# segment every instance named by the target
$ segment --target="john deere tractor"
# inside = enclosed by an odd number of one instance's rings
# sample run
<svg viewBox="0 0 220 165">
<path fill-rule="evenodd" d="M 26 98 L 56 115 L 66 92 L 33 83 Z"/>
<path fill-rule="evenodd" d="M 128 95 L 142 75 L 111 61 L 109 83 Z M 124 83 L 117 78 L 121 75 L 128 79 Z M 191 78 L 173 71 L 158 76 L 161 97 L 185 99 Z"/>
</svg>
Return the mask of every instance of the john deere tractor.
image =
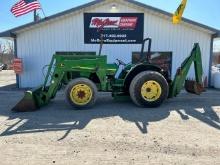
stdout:
<svg viewBox="0 0 220 165">
<path fill-rule="evenodd" d="M 98 91 L 107 92 L 112 92 L 112 97 L 116 98 L 130 98 L 137 106 L 146 107 L 158 107 L 168 98 L 174 97 L 178 95 L 185 84 L 186 90 L 191 93 L 200 94 L 204 89 L 202 79 L 202 65 L 201 54 L 199 44 L 196 43 L 189 57 L 188 56 L 179 68 L 173 81 L 170 78 L 169 73 L 158 66 L 151 63 L 151 39 L 147 38 L 142 42 L 141 57 L 138 63 L 134 64 L 126 64 L 120 60 L 117 60 L 117 64 L 107 64 L 107 56 L 103 55 L 82 54 L 75 52 L 66 52 L 54 54 L 50 63 L 46 77 L 43 85 L 31 91 L 26 91 L 24 98 L 11 110 L 16 111 L 32 111 L 40 108 L 48 104 L 51 99 L 55 98 L 57 92 L 61 85 L 66 85 L 65 94 L 67 102 L 76 109 L 88 108 L 94 105 L 97 99 Z M 194 61 L 196 81 L 192 81 L 186 80 L 186 77 L 191 65 Z M 144 54 L 145 43 L 148 43 L 148 48 L 147 55 Z"/>
</svg>

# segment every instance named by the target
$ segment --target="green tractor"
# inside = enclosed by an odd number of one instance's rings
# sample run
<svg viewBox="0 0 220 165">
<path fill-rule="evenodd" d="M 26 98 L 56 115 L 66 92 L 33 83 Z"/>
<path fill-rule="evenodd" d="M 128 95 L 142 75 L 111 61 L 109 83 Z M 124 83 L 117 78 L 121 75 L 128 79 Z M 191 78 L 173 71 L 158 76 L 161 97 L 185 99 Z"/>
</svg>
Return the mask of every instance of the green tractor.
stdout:
<svg viewBox="0 0 220 165">
<path fill-rule="evenodd" d="M 73 52 L 58 53 L 54 54 L 50 63 L 46 77 L 43 85 L 31 91 L 26 91 L 24 97 L 12 110 L 17 112 L 32 111 L 38 109 L 47 104 L 54 98 L 61 85 L 65 85 L 66 87 L 65 92 L 66 100 L 76 109 L 88 108 L 94 105 L 97 99 L 98 91 L 107 92 L 112 92 L 112 96 L 116 99 L 129 98 L 138 106 L 145 107 L 159 107 L 167 98 L 171 98 L 177 96 L 185 85 L 187 91 L 192 93 L 199 94 L 204 90 L 202 79 L 202 65 L 201 54 L 199 44 L 196 43 L 189 57 L 188 56 L 179 68 L 173 81 L 171 79 L 169 73 L 158 66 L 151 64 L 151 39 L 147 38 L 142 42 L 141 57 L 138 63 L 134 64 L 126 64 L 117 58 L 118 64 L 107 64 L 107 56 L 103 55 L 84 54 Z M 192 81 L 186 80 L 187 73 L 189 72 L 190 66 L 194 61 L 196 81 Z M 146 41 L 148 44 L 148 49 L 146 57 L 144 54 L 144 50 Z"/>
</svg>

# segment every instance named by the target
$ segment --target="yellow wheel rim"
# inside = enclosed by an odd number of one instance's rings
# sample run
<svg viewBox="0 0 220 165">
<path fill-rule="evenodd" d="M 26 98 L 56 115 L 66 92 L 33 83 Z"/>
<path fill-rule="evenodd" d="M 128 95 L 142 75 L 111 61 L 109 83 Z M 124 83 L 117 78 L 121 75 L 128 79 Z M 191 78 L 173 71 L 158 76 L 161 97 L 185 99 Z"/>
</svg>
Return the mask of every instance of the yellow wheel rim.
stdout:
<svg viewBox="0 0 220 165">
<path fill-rule="evenodd" d="M 88 85 L 84 84 L 78 84 L 74 86 L 73 86 L 70 93 L 70 97 L 72 102 L 78 105 L 85 105 L 89 103 L 91 101 L 93 93 L 91 88 Z"/>
<path fill-rule="evenodd" d="M 162 89 L 159 83 L 155 81 L 151 80 L 152 81 L 148 81 L 143 84 L 141 90 L 141 95 L 143 99 L 149 102 L 152 102 L 157 100 L 161 96 L 162 90 Z"/>
</svg>

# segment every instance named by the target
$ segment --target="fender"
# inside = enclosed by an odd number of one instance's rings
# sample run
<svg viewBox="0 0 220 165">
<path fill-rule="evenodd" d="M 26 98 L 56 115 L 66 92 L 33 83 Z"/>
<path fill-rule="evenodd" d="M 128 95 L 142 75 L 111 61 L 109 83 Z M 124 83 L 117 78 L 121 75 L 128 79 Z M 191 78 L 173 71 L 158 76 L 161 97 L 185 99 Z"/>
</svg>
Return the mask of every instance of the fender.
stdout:
<svg viewBox="0 0 220 165">
<path fill-rule="evenodd" d="M 131 82 L 136 75 L 143 71 L 155 71 L 161 73 L 163 76 L 164 74 L 163 69 L 162 69 L 159 67 L 155 65 L 151 64 L 146 64 L 140 63 L 142 64 L 138 64 L 131 68 L 130 71 L 129 70 L 125 77 L 124 84 L 125 91 L 129 91 L 129 87 Z"/>
</svg>

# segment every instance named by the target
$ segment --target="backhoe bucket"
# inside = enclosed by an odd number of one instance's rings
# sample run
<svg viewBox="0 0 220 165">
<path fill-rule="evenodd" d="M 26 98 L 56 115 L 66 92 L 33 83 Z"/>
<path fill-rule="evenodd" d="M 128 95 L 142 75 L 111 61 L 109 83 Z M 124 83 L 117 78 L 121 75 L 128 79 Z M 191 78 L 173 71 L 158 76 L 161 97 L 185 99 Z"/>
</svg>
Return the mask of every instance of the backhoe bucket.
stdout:
<svg viewBox="0 0 220 165">
<path fill-rule="evenodd" d="M 38 110 L 36 101 L 34 97 L 34 92 L 30 91 L 26 91 L 25 93 L 25 97 L 24 95 L 23 99 L 20 100 L 20 102 L 18 102 L 16 106 L 12 108 L 12 111 L 17 112 L 26 112 L 35 111 L 37 108 Z"/>
<path fill-rule="evenodd" d="M 192 93 L 198 95 L 199 95 L 203 92 L 205 91 L 204 85 L 202 84 L 197 83 L 196 81 L 190 80 L 186 80 L 185 83 L 185 88 L 187 92 Z"/>
</svg>

